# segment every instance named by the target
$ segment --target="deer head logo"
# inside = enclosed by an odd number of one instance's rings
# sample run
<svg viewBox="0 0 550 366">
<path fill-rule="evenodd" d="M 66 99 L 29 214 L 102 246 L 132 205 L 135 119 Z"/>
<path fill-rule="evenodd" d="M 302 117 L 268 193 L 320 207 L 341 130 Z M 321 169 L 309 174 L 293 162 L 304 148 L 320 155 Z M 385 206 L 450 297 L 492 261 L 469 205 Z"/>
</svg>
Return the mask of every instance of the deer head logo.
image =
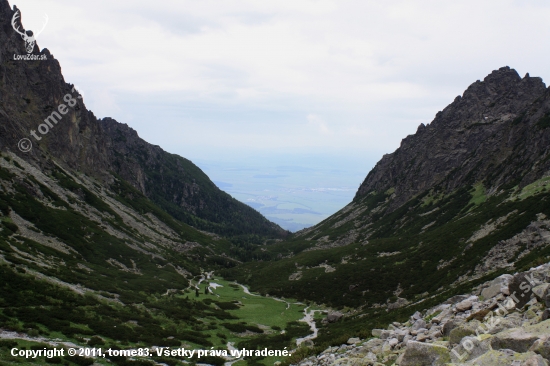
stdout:
<svg viewBox="0 0 550 366">
<path fill-rule="evenodd" d="M 12 19 L 12 26 L 15 31 L 20 34 L 22 38 L 25 42 L 25 47 L 28 54 L 32 53 L 34 49 L 36 42 L 37 38 L 47 25 L 48 21 L 48 15 L 45 15 L 45 21 L 43 25 L 41 30 L 36 33 L 36 35 L 30 30 L 23 32 L 19 30 L 19 26 L 16 24 L 16 20 L 20 18 L 20 12 L 21 11 L 17 10 Z"/>
</svg>

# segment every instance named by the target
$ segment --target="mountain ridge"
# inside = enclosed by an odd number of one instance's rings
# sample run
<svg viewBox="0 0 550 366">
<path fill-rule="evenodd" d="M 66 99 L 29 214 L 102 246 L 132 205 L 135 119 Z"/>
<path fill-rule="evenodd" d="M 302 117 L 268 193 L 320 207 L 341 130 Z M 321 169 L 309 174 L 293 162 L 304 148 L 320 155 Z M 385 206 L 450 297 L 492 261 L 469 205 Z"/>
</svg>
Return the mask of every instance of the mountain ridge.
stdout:
<svg viewBox="0 0 550 366">
<path fill-rule="evenodd" d="M 391 188 L 396 190 L 393 208 L 419 193 L 440 183 L 455 169 L 460 169 L 463 177 L 454 177 L 444 188 L 449 191 L 465 183 L 465 179 L 471 172 L 471 179 L 477 182 L 486 178 L 483 170 L 476 173 L 480 168 L 468 161 L 475 161 L 466 153 L 484 156 L 490 154 L 502 156 L 501 160 L 493 162 L 498 165 L 512 152 L 505 151 L 511 148 L 518 140 L 513 136 L 516 131 L 512 128 L 508 131 L 501 131 L 508 136 L 500 136 L 489 141 L 491 134 L 498 133 L 498 126 L 489 126 L 495 123 L 501 123 L 519 118 L 518 113 L 544 94 L 548 95 L 548 91 L 541 78 L 526 76 L 522 79 L 515 70 L 505 66 L 489 74 L 482 82 L 478 80 L 467 88 L 463 95 L 458 97 L 442 111 L 438 112 L 432 122 L 427 125 L 421 124 L 414 135 L 410 135 L 401 141 L 401 145 L 395 152 L 385 155 L 369 173 L 360 187 L 355 197 L 356 200 L 372 191 L 385 191 Z M 546 171 L 550 165 L 547 164 L 532 174 L 525 174 L 520 186 L 524 186 L 539 178 L 541 169 Z M 499 176 L 493 178 L 495 186 L 488 189 L 495 190 L 513 175 L 505 169 Z M 486 145 L 497 140 L 506 143 L 505 147 L 491 149 Z M 483 126 L 486 127 L 482 133 L 469 133 L 471 129 Z M 469 140 L 456 136 L 467 132 Z M 420 176 L 414 176 L 414 169 L 425 173 Z M 423 165 L 415 164 L 415 160 L 420 160 Z"/>
<path fill-rule="evenodd" d="M 91 111 L 87 110 L 81 95 L 72 85 L 65 82 L 59 63 L 47 49 L 40 51 L 37 44 L 32 54 L 48 58 L 40 61 L 26 61 L 12 60 L 10 55 L 26 53 L 23 41 L 9 23 L 18 9 L 11 9 L 5 0 L 0 3 L 0 22 L 4 25 L 0 30 L 0 58 L 2 81 L 0 93 L 0 150 L 9 150 L 44 167 L 52 166 L 48 159 L 52 158 L 69 168 L 82 172 L 110 186 L 115 180 L 109 172 L 114 172 L 179 220 L 198 228 L 230 236 L 266 236 L 281 238 L 289 233 L 270 222 L 250 207 L 238 201 L 215 186 L 205 174 L 189 160 L 165 152 L 160 147 L 151 145 L 139 137 L 136 131 L 110 118 L 97 119 Z M 16 148 L 23 137 L 36 146 L 24 154 Z M 58 113 L 60 104 L 68 108 L 68 112 L 65 116 Z M 38 132 L 44 119 L 42 130 L 47 129 L 45 135 Z M 77 103 L 73 106 L 66 102 L 71 99 Z M 125 145 L 125 141 L 129 141 L 131 145 Z"/>
</svg>

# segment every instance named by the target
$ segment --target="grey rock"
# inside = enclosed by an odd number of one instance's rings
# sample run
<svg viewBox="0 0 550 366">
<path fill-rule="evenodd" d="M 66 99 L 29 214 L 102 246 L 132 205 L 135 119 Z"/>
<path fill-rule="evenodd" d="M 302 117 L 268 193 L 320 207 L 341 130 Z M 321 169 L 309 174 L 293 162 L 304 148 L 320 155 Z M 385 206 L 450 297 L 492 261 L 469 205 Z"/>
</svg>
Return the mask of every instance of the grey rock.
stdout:
<svg viewBox="0 0 550 366">
<path fill-rule="evenodd" d="M 381 332 L 384 330 L 380 329 L 372 329 L 371 334 L 373 334 L 371 335 L 375 337 L 379 337 L 381 336 Z"/>
<path fill-rule="evenodd" d="M 483 329 L 480 322 L 474 319 L 473 321 L 459 325 L 450 332 L 449 336 L 449 340 L 452 344 L 456 344 L 460 343 L 463 338 L 471 335 L 476 334 L 476 330 Z"/>
<path fill-rule="evenodd" d="M 456 310 L 459 312 L 464 312 L 471 309 L 473 305 L 472 301 L 468 300 L 463 300 L 465 301 L 462 301 L 457 304 L 456 305 Z"/>
<path fill-rule="evenodd" d="M 507 274 L 505 274 L 498 277 L 490 283 L 489 287 L 482 290 L 481 295 L 484 299 L 489 299 L 494 297 L 501 293 L 503 288 L 507 287 L 509 282 L 514 276 Z"/>
<path fill-rule="evenodd" d="M 452 305 L 469 298 L 469 296 L 465 295 L 455 295 L 447 300 L 442 304 L 445 304 Z"/>
<path fill-rule="evenodd" d="M 491 317 L 486 322 L 482 323 L 482 328 L 481 332 L 491 334 L 496 334 L 509 329 L 520 327 L 522 324 L 522 319 L 518 317 L 508 317 L 504 318 L 498 317 Z"/>
<path fill-rule="evenodd" d="M 548 362 L 539 355 L 533 355 L 528 359 L 521 363 L 521 366 L 548 366 L 549 364 Z"/>
<path fill-rule="evenodd" d="M 415 366 L 422 365 L 443 366 L 451 361 L 449 350 L 443 346 L 433 344 L 409 341 L 405 352 L 401 361 L 400 366 Z"/>
<path fill-rule="evenodd" d="M 336 322 L 342 318 L 343 314 L 339 312 L 329 312 L 326 318 L 327 322 L 331 323 L 335 323 Z"/>
<path fill-rule="evenodd" d="M 395 334 L 399 342 L 403 342 L 403 341 L 405 337 L 408 333 L 408 332 L 401 330 L 397 330 Z"/>
<path fill-rule="evenodd" d="M 539 300 L 544 301 L 545 301 L 546 297 L 550 292 L 550 284 L 546 283 L 544 283 L 533 288 L 533 290 L 532 290 L 534 294 Z"/>
<path fill-rule="evenodd" d="M 395 332 L 391 330 L 382 330 L 380 334 L 380 339 L 387 339 L 394 336 Z"/>
<path fill-rule="evenodd" d="M 446 319 L 449 317 L 450 311 L 447 309 L 446 309 L 436 316 L 432 318 L 431 323 L 438 324 L 442 323 Z"/>
<path fill-rule="evenodd" d="M 424 342 L 430 338 L 429 334 L 425 333 L 419 333 L 416 338 L 417 341 L 420 342 Z"/>
<path fill-rule="evenodd" d="M 532 351 L 536 353 L 549 360 L 550 360 L 550 334 L 549 337 L 545 339 L 540 339 L 535 342 L 530 349 L 530 351 Z"/>
<path fill-rule="evenodd" d="M 420 319 L 416 320 L 411 329 L 413 330 L 417 330 L 421 328 L 425 328 L 426 327 L 426 323 L 423 319 Z"/>
<path fill-rule="evenodd" d="M 491 340 L 491 347 L 496 350 L 503 349 L 510 349 L 519 353 L 523 353 L 528 351 L 539 338 L 536 334 L 528 333 L 524 329 L 520 328 L 510 330 L 506 331 L 496 334 Z"/>
<path fill-rule="evenodd" d="M 486 353 L 480 356 L 473 361 L 470 365 L 483 366 L 510 366 L 521 365 L 521 362 L 527 361 L 531 357 L 535 354 L 531 353 L 516 353 L 511 350 L 491 350 Z"/>
<path fill-rule="evenodd" d="M 452 349 L 451 356 L 452 360 L 457 363 L 464 362 L 474 359 L 482 355 L 491 350 L 490 339 L 481 340 L 476 337 L 470 337 L 468 336 L 463 338 L 461 342 Z"/>
<path fill-rule="evenodd" d="M 359 343 L 361 341 L 360 338 L 354 337 L 347 339 L 347 344 L 351 345 Z"/>
<path fill-rule="evenodd" d="M 513 298 L 516 303 L 516 308 L 520 309 L 526 305 L 530 300 L 533 295 L 533 287 L 531 283 L 529 278 L 526 273 L 522 273 L 515 276 L 511 279 L 508 287 L 510 292 L 510 296 Z"/>
<path fill-rule="evenodd" d="M 434 339 L 438 338 L 443 337 L 442 331 L 437 329 L 435 330 L 430 331 L 429 336 L 430 338 Z"/>
<path fill-rule="evenodd" d="M 451 331 L 459 325 L 459 324 L 457 321 L 453 320 L 449 320 L 443 324 L 442 332 L 444 336 L 449 336 Z"/>
<path fill-rule="evenodd" d="M 388 343 L 392 348 L 396 346 L 399 342 L 397 338 L 392 338 L 388 340 Z"/>
</svg>

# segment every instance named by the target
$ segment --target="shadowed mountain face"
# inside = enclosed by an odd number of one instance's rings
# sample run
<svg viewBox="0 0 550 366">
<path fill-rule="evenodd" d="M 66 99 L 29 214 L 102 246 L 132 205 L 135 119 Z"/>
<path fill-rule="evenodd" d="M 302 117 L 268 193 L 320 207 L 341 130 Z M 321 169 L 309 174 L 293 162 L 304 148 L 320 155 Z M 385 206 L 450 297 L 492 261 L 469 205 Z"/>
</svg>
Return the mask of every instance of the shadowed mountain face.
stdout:
<svg viewBox="0 0 550 366">
<path fill-rule="evenodd" d="M 41 169 L 48 169 L 54 162 L 66 168 L 92 177 L 110 189 L 117 178 L 124 180 L 175 218 L 198 228 L 226 236 L 255 235 L 280 238 L 285 236 L 286 232 L 266 219 L 250 207 L 239 202 L 217 188 L 203 172 L 189 160 L 163 151 L 160 147 L 152 145 L 141 139 L 133 129 L 110 118 L 98 119 L 85 106 L 82 98 L 72 85 L 65 82 L 58 62 L 46 48 L 41 53 L 36 45 L 32 55 L 46 60 L 34 61 L 14 60 L 20 55 L 26 55 L 25 42 L 10 24 L 17 9 L 12 10 L 6 1 L 0 1 L 0 112 L 0 149 L 5 152 L 10 151 Z M 31 142 L 32 150 L 22 153 L 18 147 L 18 143 L 25 150 Z M 16 26 L 23 30 L 20 19 L 16 19 Z"/>
<path fill-rule="evenodd" d="M 358 331 L 375 325 L 381 314 L 410 314 L 411 309 L 465 291 L 480 282 L 500 274 L 547 262 L 550 258 L 550 101 L 550 92 L 540 78 L 526 76 L 522 79 L 513 68 L 504 67 L 492 72 L 482 81 L 475 82 L 427 125 L 421 124 L 414 135 L 406 137 L 395 152 L 385 155 L 366 177 L 352 202 L 338 212 L 314 227 L 302 230 L 290 238 L 267 249 L 272 262 L 252 263 L 227 271 L 225 276 L 248 282 L 256 290 L 275 295 L 291 296 L 337 306 L 354 306 L 363 310 L 349 316 L 357 322 L 342 325 L 342 333 L 356 327 Z M 330 339 L 330 334 L 321 332 L 321 339 Z"/>
<path fill-rule="evenodd" d="M 389 208 L 395 209 L 414 196 L 437 185 L 448 192 L 481 180 L 491 192 L 506 184 L 524 186 L 539 178 L 548 170 L 550 163 L 539 161 L 547 153 L 549 144 L 548 135 L 543 133 L 537 123 L 549 113 L 548 93 L 544 84 L 540 78 L 527 75 L 522 79 L 515 70 L 504 67 L 487 76 L 483 82 L 477 81 L 452 103 L 437 115 L 428 126 L 420 125 L 416 134 L 406 137 L 394 153 L 385 155 L 368 175 L 356 194 L 356 200 L 375 191 L 385 191 L 391 188 L 395 190 L 395 196 Z"/>
</svg>

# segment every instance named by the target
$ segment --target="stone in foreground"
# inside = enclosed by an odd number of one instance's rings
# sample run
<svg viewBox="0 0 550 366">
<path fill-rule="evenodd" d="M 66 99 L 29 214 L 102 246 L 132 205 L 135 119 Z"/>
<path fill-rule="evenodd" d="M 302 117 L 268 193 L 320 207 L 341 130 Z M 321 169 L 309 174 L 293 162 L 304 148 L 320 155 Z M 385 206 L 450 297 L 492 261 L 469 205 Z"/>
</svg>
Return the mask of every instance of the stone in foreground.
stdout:
<svg viewBox="0 0 550 366">
<path fill-rule="evenodd" d="M 414 341 L 409 341 L 401 362 L 399 366 L 443 366 L 447 363 L 451 362 L 450 353 L 447 348 L 439 345 L 423 343 Z"/>
</svg>

